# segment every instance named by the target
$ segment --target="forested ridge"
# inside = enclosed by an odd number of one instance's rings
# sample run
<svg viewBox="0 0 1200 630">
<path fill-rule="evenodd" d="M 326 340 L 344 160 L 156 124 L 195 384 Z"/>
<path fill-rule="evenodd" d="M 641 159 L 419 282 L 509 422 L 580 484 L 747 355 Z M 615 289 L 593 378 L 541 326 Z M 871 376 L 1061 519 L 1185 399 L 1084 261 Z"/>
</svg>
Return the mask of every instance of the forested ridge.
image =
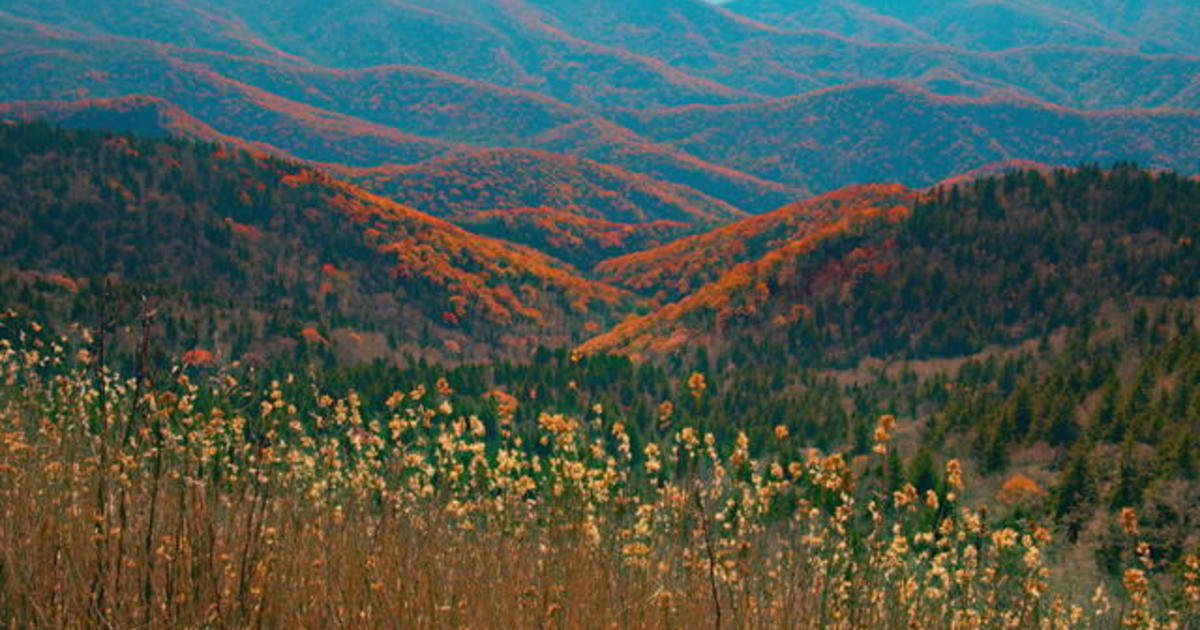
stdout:
<svg viewBox="0 0 1200 630">
<path fill-rule="evenodd" d="M 1200 205 L 1200 182 L 1173 174 L 1144 171 L 1127 164 L 1111 169 L 1088 167 L 1047 172 L 1024 171 L 936 188 L 895 209 L 896 200 L 866 189 L 850 214 L 829 215 L 768 251 L 705 269 L 713 280 L 651 314 L 627 321 L 584 345 L 585 350 L 655 353 L 704 344 L 721 346 L 742 360 L 799 360 L 810 364 L 853 363 L 863 356 L 923 358 L 972 354 L 991 344 L 1009 344 L 1082 323 L 1107 303 L 1126 304 L 1138 298 L 1191 298 L 1197 296 L 1197 209 Z M 643 255 L 656 271 L 628 285 L 649 295 L 672 287 L 653 284 L 660 277 L 675 281 L 668 271 L 711 246 L 703 235 Z M 634 256 L 601 264 L 602 270 L 638 270 Z M 737 234 L 764 221 L 750 219 L 719 231 Z"/>
<path fill-rule="evenodd" d="M 347 335 L 359 358 L 384 355 L 401 347 L 454 356 L 494 353 L 508 343 L 517 349 L 544 343 L 563 344 L 582 336 L 586 321 L 602 322 L 628 300 L 620 290 L 582 278 L 569 265 L 530 249 L 472 234 L 449 223 L 363 191 L 295 163 L 206 144 L 58 130 L 38 125 L 0 125 L 0 176 L 5 178 L 0 209 L 5 218 L 0 256 L 5 264 L 4 290 L 11 304 L 30 304 L 61 320 L 94 315 L 102 302 L 132 304 L 139 292 L 152 294 L 163 310 L 159 320 L 171 352 L 202 348 L 232 362 L 253 354 L 259 360 L 329 347 L 331 334 Z"/>
</svg>

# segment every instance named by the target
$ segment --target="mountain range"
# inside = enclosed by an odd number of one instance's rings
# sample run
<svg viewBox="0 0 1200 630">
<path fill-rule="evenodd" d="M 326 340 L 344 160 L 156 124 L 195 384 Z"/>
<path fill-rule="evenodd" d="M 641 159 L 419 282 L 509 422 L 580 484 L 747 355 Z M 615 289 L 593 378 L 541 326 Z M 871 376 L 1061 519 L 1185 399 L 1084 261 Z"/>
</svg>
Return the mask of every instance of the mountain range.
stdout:
<svg viewBox="0 0 1200 630">
<path fill-rule="evenodd" d="M 992 344 L 1009 344 L 1087 321 L 1122 301 L 1141 299 L 1191 300 L 1199 297 L 1200 180 L 1133 167 L 1021 170 L 916 190 L 897 184 L 853 186 L 681 238 L 686 224 L 662 220 L 633 226 L 544 207 L 472 213 L 466 229 L 295 162 L 209 143 L 62 130 L 38 124 L 0 124 L 0 292 L 7 302 L 61 322 L 140 299 L 155 303 L 165 342 L 179 349 L 202 347 L 227 360 L 284 359 L 299 352 L 353 361 L 418 356 L 450 361 L 497 356 L 526 356 L 538 347 L 578 347 L 579 352 L 656 357 L 707 349 L 754 362 L 780 360 L 836 365 L 867 356 L 913 358 L 968 355 Z M 563 261 L 584 250 L 592 270 Z M 624 244 L 642 251 L 601 260 Z"/>
<path fill-rule="evenodd" d="M 1152 46 L 1149 37 L 1170 32 L 1148 26 L 1116 8 L 1090 10 L 1112 18 L 1091 18 L 1081 9 L 1071 22 L 1041 3 L 938 2 L 920 11 L 902 2 L 791 3 L 741 0 L 718 8 L 695 0 L 506 0 L 298 3 L 211 0 L 156 2 L 123 0 L 98 8 L 81 0 L 8 3 L 0 11 L 0 29 L 7 42 L 0 56 L 0 101 L 100 100 L 138 95 L 159 98 L 222 133 L 307 161 L 358 167 L 409 165 L 488 148 L 530 148 L 589 159 L 690 188 L 748 212 L 764 212 L 812 194 L 879 179 L 879 161 L 910 167 L 892 176 L 917 187 L 1012 157 L 1072 165 L 1081 161 L 1136 160 L 1186 171 L 1195 170 L 1194 111 L 1200 104 L 1200 59 L 1185 44 Z M 1039 18 L 1003 47 L 987 46 L 987 35 L 964 27 L 912 41 L 892 41 L 865 28 L 838 33 L 803 13 L 841 10 L 871 25 L 889 10 L 919 28 L 922 19 L 942 24 L 991 20 L 989 12 L 1014 9 Z M 1085 135 L 1091 146 L 1054 147 L 1024 136 L 1029 124 L 1039 134 Z M 1186 26 L 1199 10 L 1179 3 L 1170 14 Z M 1108 33 L 1096 39 L 1059 37 L 1061 29 Z M 772 154 L 791 154 L 776 168 L 751 154 Z M 830 157 L 851 164 L 816 176 Z M 936 153 L 968 145 L 950 164 Z M 781 18 L 781 7 L 800 7 Z M 1024 155 L 1036 144 L 1041 156 Z"/>
<path fill-rule="evenodd" d="M 283 186 L 279 212 L 259 206 L 258 225 L 212 203 L 198 207 L 162 184 L 170 168 L 147 163 L 120 166 L 154 185 L 128 193 L 134 206 L 148 190 L 178 213 L 218 226 L 226 219 L 262 232 L 268 253 L 299 246 L 306 271 L 288 281 L 307 303 L 337 308 L 306 310 L 292 324 L 358 331 L 389 329 L 387 349 L 446 355 L 446 340 L 462 355 L 518 352 L 541 343 L 646 354 L 674 349 L 736 321 L 753 330 L 760 316 L 799 326 L 811 305 L 794 303 L 816 289 L 792 287 L 778 306 L 759 286 L 788 286 L 812 256 L 859 233 L 871 252 L 885 251 L 935 190 L 967 190 L 1010 169 L 1035 169 L 1052 189 L 1076 165 L 1086 173 L 1135 163 L 1151 172 L 1200 173 L 1200 52 L 1189 35 L 1200 9 L 1182 0 L 1168 0 L 1152 10 L 1135 3 L 1074 0 L 819 0 L 735 0 L 718 5 L 692 0 L 426 0 L 384 1 L 119 0 L 99 6 L 83 0 L 9 1 L 0 4 L 0 118 L 137 135 L 145 153 L 184 154 L 220 173 L 237 164 L 252 196 L 279 187 L 275 171 L 298 172 L 325 192 L 308 194 L 331 214 L 315 224 Z M 316 233 L 364 214 L 387 216 L 377 231 L 405 233 L 387 250 L 419 265 L 402 273 L 373 240 L 344 226 L 346 242 L 376 252 L 348 272 Z M 28 249 L 2 254 L 20 278 L 37 271 L 77 278 L 114 273 L 141 282 L 150 278 L 79 256 L 38 264 Z M 241 259 L 239 281 L 220 284 L 205 300 L 245 299 L 259 311 L 276 270 L 255 270 L 267 258 L 242 258 L 208 243 L 213 257 Z M 48 146 L 23 155 L 49 169 L 96 168 L 119 181 L 99 135 L 54 139 L 92 157 L 78 165 Z M 70 233 L 136 241 L 116 213 L 98 227 L 72 224 Z M 233 173 L 192 194 L 222 201 L 236 197 Z M 363 306 L 384 295 L 407 310 L 403 316 L 373 315 Z M 326 264 L 335 278 L 355 277 L 345 299 L 328 297 Z M 105 188 L 102 181 L 70 201 L 80 203 Z M 859 262 L 842 261 L 843 271 L 859 278 Z M 278 233 L 280 216 L 300 222 Z M 49 204 L 11 196 L 9 204 Z M 66 245 L 44 234 L 54 252 Z"/>
<path fill-rule="evenodd" d="M 1157 0 L 1153 2 L 1130 2 L 1119 0 L 999 0 L 984 2 L 965 0 L 816 0 L 805 2 L 790 0 L 735 0 L 724 7 L 749 18 L 790 30 L 821 29 L 854 38 L 897 43 L 949 45 L 974 50 L 1000 50 L 1025 47 L 1063 45 L 1116 48 L 1146 52 L 1200 54 L 1200 43 L 1191 35 L 1200 24 L 1194 5 L 1186 0 Z"/>
</svg>

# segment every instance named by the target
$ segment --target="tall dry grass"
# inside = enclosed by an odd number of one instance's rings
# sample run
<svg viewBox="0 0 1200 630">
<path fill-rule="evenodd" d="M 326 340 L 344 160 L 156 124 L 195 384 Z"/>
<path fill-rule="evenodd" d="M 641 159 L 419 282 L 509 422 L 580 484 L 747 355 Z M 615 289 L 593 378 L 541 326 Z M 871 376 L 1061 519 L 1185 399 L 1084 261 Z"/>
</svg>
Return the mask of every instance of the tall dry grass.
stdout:
<svg viewBox="0 0 1200 630">
<path fill-rule="evenodd" d="M 1199 566 L 1169 585 L 1131 567 L 1122 592 L 1072 599 L 1051 590 L 1045 560 L 1051 533 L 991 527 L 982 513 L 962 504 L 962 469 L 950 461 L 945 488 L 922 495 L 909 485 L 886 495 L 855 474 L 842 455 L 807 452 L 796 460 L 752 457 L 744 435 L 727 445 L 685 427 L 634 451 L 628 432 L 597 408 L 584 419 L 545 414 L 536 428 L 520 429 L 504 418 L 494 425 L 454 413 L 445 383 L 399 392 L 381 409 L 364 409 L 354 396 L 338 401 L 297 383 L 274 383 L 260 391 L 218 374 L 198 383 L 177 371 L 157 387 L 106 372 L 86 350 L 74 353 L 71 340 L 24 336 L 0 343 L 0 621 L 11 628 L 974 628 L 1196 627 L 1200 590 Z M 881 458 L 887 451 L 893 422 L 885 417 L 876 436 Z"/>
</svg>

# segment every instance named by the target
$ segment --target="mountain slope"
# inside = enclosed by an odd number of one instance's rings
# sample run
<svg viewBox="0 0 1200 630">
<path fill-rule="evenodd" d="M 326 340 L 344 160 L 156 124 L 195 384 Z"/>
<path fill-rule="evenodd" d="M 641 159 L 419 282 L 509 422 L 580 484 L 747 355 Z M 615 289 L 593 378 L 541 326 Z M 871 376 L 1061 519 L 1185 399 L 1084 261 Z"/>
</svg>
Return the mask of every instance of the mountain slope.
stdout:
<svg viewBox="0 0 1200 630">
<path fill-rule="evenodd" d="M 496 237 L 528 245 L 578 266 L 589 267 L 597 261 L 653 246 L 692 232 L 745 216 L 740 209 L 690 188 L 588 160 L 530 149 L 460 150 L 449 157 L 416 165 L 356 168 L 333 164 L 320 164 L 323 168 L 379 194 Z M 0 120 L 47 121 L 73 129 L 108 129 L 156 137 L 178 137 L 214 142 L 260 153 L 288 157 L 288 153 L 265 143 L 249 143 L 217 131 L 168 102 L 154 97 L 132 96 L 108 99 L 0 103 Z M 767 187 L 764 194 L 752 195 L 757 188 L 753 183 L 742 194 L 759 205 L 792 196 Z M 724 175 L 718 168 L 709 171 Z"/>
<path fill-rule="evenodd" d="M 1200 58 L 1151 57 L 1135 51 L 1067 45 L 1095 43 L 1095 38 L 1074 40 L 1060 38 L 1059 18 L 1047 17 L 1025 27 L 1045 35 L 1040 43 L 1054 45 L 1049 63 L 1029 65 L 1018 51 L 980 53 L 931 42 L 927 45 L 892 45 L 858 41 L 818 30 L 787 31 L 693 0 L 525 0 L 521 2 L 488 0 L 475 3 L 489 9 L 477 12 L 479 16 L 520 14 L 526 24 L 547 25 L 554 31 L 663 62 L 673 69 L 759 97 L 780 97 L 862 80 L 894 80 L 914 83 L 953 95 L 982 95 L 1006 90 L 1066 106 L 1094 108 L 1159 107 L 1182 93 L 1200 65 Z M 1002 11 L 982 19 L 997 21 L 984 34 L 1004 29 L 1015 17 Z M 646 101 L 633 92 L 624 102 L 609 106 L 646 108 Z M 1135 72 L 1106 72 L 1107 67 L 1137 67 Z M 977 3 L 984 14 L 993 3 Z M 1107 32 L 1102 26 L 1091 29 Z"/>
<path fill-rule="evenodd" d="M 705 79 L 689 75 L 658 60 L 578 38 L 543 22 L 534 8 L 520 2 L 443 0 L 396 3 L 383 0 L 319 2 L 216 0 L 212 3 L 238 16 L 281 47 L 319 64 L 335 67 L 359 67 L 400 64 L 421 66 L 509 87 L 536 89 L 556 98 L 583 106 L 612 105 L 633 97 L 644 103 L 679 104 L 686 102 L 723 103 L 746 99 L 749 95 Z"/>
<path fill-rule="evenodd" d="M 587 160 L 527 149 L 493 149 L 452 156 L 407 167 L 388 167 L 361 171 L 356 179 L 369 182 L 369 188 L 436 216 L 461 217 L 480 211 L 544 206 L 568 210 L 584 216 L 622 223 L 638 223 L 659 220 L 669 220 L 697 226 L 710 226 L 744 216 L 741 211 L 726 203 L 682 186 L 659 181 L 615 167 Z"/>
<path fill-rule="evenodd" d="M 1177 55 L 1142 55 L 1137 50 L 1071 46 L 1089 42 L 1058 37 L 1058 17 L 1029 27 L 1048 34 L 1037 40 L 1047 62 L 1031 65 L 1020 49 L 981 53 L 939 45 L 896 45 L 857 41 L 822 31 L 784 31 L 693 0 L 498 0 L 395 2 L 307 2 L 208 0 L 200 4 L 241 33 L 205 40 L 211 51 L 246 55 L 246 38 L 268 43 L 271 50 L 255 54 L 265 59 L 347 70 L 387 66 L 417 66 L 518 90 L 530 90 L 596 112 L 619 107 L 656 108 L 695 104 L 731 104 L 784 96 L 861 80 L 899 80 L 954 94 L 980 95 L 1007 90 L 1066 106 L 1096 108 L 1138 108 L 1174 103 L 1195 108 L 1200 102 L 1183 99 L 1200 58 Z M 79 0 L 55 0 L 50 8 L 23 2 L 9 8 L 13 15 L 49 30 L 72 28 L 93 39 L 114 35 L 188 46 L 194 45 L 176 32 L 178 19 L 190 19 L 165 3 L 163 10 L 141 6 L 126 28 L 121 20 L 91 18 L 90 4 Z M 1170 10 L 1147 12 L 1168 27 L 1173 27 Z M 1071 18 L 1078 22 L 1086 12 L 1076 11 Z"/>
<path fill-rule="evenodd" d="M 591 161 L 529 149 L 491 149 L 456 155 L 411 166 L 380 167 L 371 169 L 335 169 L 365 187 L 430 214 L 443 217 L 478 232 L 525 244 L 586 269 L 600 260 L 661 244 L 683 235 L 719 225 L 746 216 L 740 209 L 692 189 Z"/>
<path fill-rule="evenodd" d="M 809 238 L 842 220 L 853 221 L 855 216 L 880 209 L 887 210 L 907 202 L 915 194 L 898 185 L 875 185 L 847 189 L 783 207 L 775 211 L 747 219 L 655 248 L 603 261 L 595 270 L 604 280 L 638 292 L 662 302 L 674 301 L 717 279 L 736 266 L 754 261 L 791 242 Z"/>
<path fill-rule="evenodd" d="M 302 2 L 222 0 L 111 3 L 99 10 L 83 0 L 50 0 L 44 3 L 14 1 L 0 10 L 0 101 L 89 101 L 92 109 L 143 94 L 178 108 L 168 132 L 204 135 L 348 172 L 369 168 L 377 175 L 416 164 L 442 170 L 447 159 L 494 147 L 534 149 L 572 156 L 549 160 L 560 164 L 583 158 L 660 181 L 615 185 L 607 167 L 575 168 L 573 192 L 539 190 L 539 182 L 438 172 L 427 185 L 469 178 L 480 186 L 455 196 L 465 211 L 548 208 L 583 212 L 582 217 L 627 222 L 647 185 L 669 194 L 651 194 L 645 219 L 693 222 L 683 215 L 768 211 L 796 200 L 852 184 L 888 180 L 921 187 L 992 164 L 1026 160 L 1054 165 L 1123 160 L 1193 172 L 1197 169 L 1195 108 L 1200 107 L 1200 57 L 1078 45 L 1045 45 L 995 51 L 963 50 L 936 41 L 902 45 L 860 41 L 824 31 L 783 29 L 693 0 L 441 0 Z M 1070 24 L 1123 33 L 1094 15 L 1113 16 L 1114 6 L 1079 11 Z M 120 124 L 94 112 L 69 115 L 71 124 Z M 375 190 L 411 199 L 386 176 Z M 539 179 L 550 172 L 541 165 L 521 171 Z M 43 110 L 52 119 L 64 117 L 62 105 Z M 611 204 L 597 195 L 619 188 Z M 1030 28 L 1054 32 L 1058 21 Z M 574 220 L 570 229 L 577 237 L 585 222 Z M 538 226 L 554 213 L 538 212 Z M 23 103 L 26 118 L 39 109 Z M 505 205 L 486 201 L 517 196 Z M 429 208 L 448 215 L 460 210 Z"/>
<path fill-rule="evenodd" d="M 787 32 L 691 0 L 599 2 L 595 0 L 512 0 L 339 3 L 296 7 L 231 0 L 207 0 L 188 13 L 172 2 L 119 4 L 93 15 L 82 0 L 55 0 L 47 4 L 15 3 L 0 15 L 0 29 L 9 41 L 0 58 L 0 100 L 17 101 L 123 97 L 139 93 L 170 101 L 219 133 L 315 162 L 364 167 L 417 163 L 481 145 L 535 148 L 594 160 L 691 188 L 742 210 L 761 213 L 807 195 L 854 183 L 895 179 L 920 186 L 994 162 L 1022 159 L 1058 164 L 1126 158 L 1188 170 L 1193 162 L 1187 142 L 1158 143 L 1160 132 L 1188 138 L 1190 122 L 1141 125 L 1142 112 L 1105 112 L 1105 124 L 1093 124 L 1053 103 L 1091 109 L 1200 105 L 1200 58 L 1070 46 L 1047 46 L 982 53 L 944 47 L 865 43 L 817 31 Z M 190 39 L 172 23 L 202 15 L 219 16 Z M 880 79 L 910 82 L 936 93 L 984 99 L 954 102 Z M 621 64 L 632 59 L 663 81 L 626 74 Z M 1060 135 L 1081 148 L 1073 152 L 1053 146 Z M 984 103 L 1019 103 L 1000 113 Z M 935 120 L 933 130 L 913 121 L 923 115 Z M 382 40 L 389 25 L 406 36 Z M 879 85 L 896 85 L 897 95 L 878 91 Z M 904 125 L 881 126 L 898 113 Z M 1144 133 L 1154 146 L 1134 146 Z M 562 47 L 591 51 L 577 58 Z M 686 109 L 644 108 L 686 103 Z M 444 30 L 460 37 L 430 39 Z M 706 110 L 696 103 L 732 104 Z M 806 119 L 827 117 L 810 130 Z M 1025 138 L 1026 127 L 1037 130 L 1037 139 Z M 827 178 L 819 165 L 835 163 Z"/>
<path fill-rule="evenodd" d="M 540 23 L 525 6 L 512 3 L 474 2 L 390 2 L 386 0 L 285 1 L 281 0 L 223 0 L 111 3 L 99 12 L 89 0 L 53 0 L 35 3 L 17 0 L 3 6 L 14 17 L 86 35 L 149 39 L 180 46 L 290 60 L 334 68 L 404 65 L 434 69 L 513 88 L 539 88 L 549 95 L 580 104 L 614 101 L 634 92 L 650 104 L 712 103 L 731 102 L 742 98 L 735 90 L 685 74 L 658 61 L 575 38 Z"/>
<path fill-rule="evenodd" d="M 939 44 L 979 50 L 998 50 L 1018 47 L 1060 44 L 1168 51 L 1187 54 L 1200 54 L 1200 47 L 1192 35 L 1200 24 L 1200 11 L 1195 4 L 1186 0 L 1160 0 L 1153 3 L 1132 3 L 1119 0 L 994 0 L 987 2 L 960 0 L 901 2 L 893 0 L 818 0 L 799 3 L 786 0 L 733 0 L 724 7 L 740 15 L 789 29 L 825 29 L 844 35 L 870 41 L 905 43 Z"/>
<path fill-rule="evenodd" d="M 461 149 L 452 155 L 409 166 L 398 165 L 362 168 L 326 165 L 329 169 L 353 179 L 373 191 L 440 217 L 463 217 L 479 211 L 547 206 L 623 223 L 671 220 L 699 227 L 710 226 L 744 216 L 743 212 L 727 203 L 681 185 L 674 184 L 593 161 L 531 149 Z M 238 138 L 221 133 L 169 102 L 154 97 L 136 96 L 68 101 L 0 102 L 0 119 L 49 122 L 74 129 L 102 129 L 159 137 L 179 137 L 227 144 L 287 156 L 284 151 L 264 143 L 247 143 Z"/>
<path fill-rule="evenodd" d="M 344 329 L 390 338 L 392 348 L 418 352 L 464 352 L 469 355 L 518 353 L 537 343 L 561 344 L 580 334 L 586 322 L 600 323 L 620 312 L 626 299 L 622 291 L 577 277 L 571 268 L 535 251 L 472 234 L 451 224 L 290 163 L 234 152 L 214 146 L 58 131 L 38 126 L 0 125 L 0 177 L 23 184 L 1 186 L 0 258 L 8 275 L 53 274 L 98 290 L 88 279 L 105 275 L 163 296 L 165 315 L 201 328 L 195 335 L 212 344 L 235 334 L 241 342 L 221 349 L 235 358 L 251 346 L 276 347 L 306 325 L 329 331 Z M 376 357 L 390 349 L 365 345 Z"/>
<path fill-rule="evenodd" d="M 604 119 L 589 119 L 560 127 L 533 138 L 528 144 L 538 149 L 584 157 L 655 177 L 659 179 L 688 187 L 749 212 L 764 212 L 800 197 L 808 196 L 810 191 L 741 172 L 717 162 L 701 160 L 667 143 L 657 143 Z"/>
<path fill-rule="evenodd" d="M 311 161 L 361 167 L 414 163 L 467 147 L 467 143 L 539 148 L 596 160 L 693 188 L 739 208 L 761 211 L 783 204 L 804 192 L 707 163 L 669 147 L 658 146 L 637 135 L 544 96 L 488 85 L 418 68 L 404 67 L 340 70 L 231 56 L 123 39 L 82 37 L 70 34 L 17 34 L 11 21 L 0 20 L 13 36 L 11 48 L 0 54 L 0 101 L 74 100 L 146 95 L 169 101 L 220 133 L 262 145 L 271 145 L 284 154 Z"/>
<path fill-rule="evenodd" d="M 1185 172 L 1200 171 L 1200 146 L 1194 141 L 1200 131 L 1200 113 L 1191 111 L 1084 112 L 1016 98 L 973 99 L 944 97 L 901 84 L 879 83 L 853 85 L 755 105 L 726 107 L 696 107 L 628 113 L 621 121 L 637 131 L 705 159 L 720 159 L 724 164 L 765 178 L 820 192 L 859 182 L 895 181 L 923 187 L 991 163 L 1020 158 L 1050 164 L 1073 164 L 1085 161 L 1136 161 L 1148 166 L 1172 168 Z"/>
<path fill-rule="evenodd" d="M 1092 168 L 1047 174 L 1028 171 L 935 190 L 900 208 L 877 202 L 878 189 L 844 191 L 849 209 L 750 261 L 724 265 L 717 279 L 650 314 L 631 318 L 581 346 L 582 351 L 661 355 L 703 348 L 736 361 L 794 361 L 825 364 L 851 363 L 865 356 L 906 357 L 965 356 L 993 343 L 1009 343 L 1046 334 L 1061 326 L 1084 324 L 1107 303 L 1124 304 L 1138 298 L 1194 298 L 1200 295 L 1200 183 L 1171 174 L 1155 174 L 1125 166 L 1107 172 Z M 671 250 L 661 263 L 666 268 L 693 255 L 688 249 Z M 700 250 L 711 244 L 700 238 L 686 241 Z"/>
<path fill-rule="evenodd" d="M 0 121 L 25 122 L 45 122 L 68 129 L 85 130 L 102 130 L 148 137 L 188 139 L 203 142 L 214 142 L 248 151 L 290 157 L 285 151 L 265 143 L 248 142 L 239 137 L 223 134 L 166 100 L 142 95 L 121 96 L 123 97 L 87 99 L 75 101 L 17 101 L 0 103 Z"/>
<path fill-rule="evenodd" d="M 659 220 L 637 223 L 623 223 L 587 216 L 577 212 L 546 207 L 518 208 L 478 212 L 455 219 L 455 223 L 467 228 L 473 232 L 522 244 L 588 270 L 604 259 L 653 248 L 696 231 L 695 225 L 667 220 Z"/>
<path fill-rule="evenodd" d="M 82 97 L 110 98 L 142 94 L 169 101 L 221 133 L 252 142 L 268 144 L 302 159 L 361 165 L 372 165 L 387 162 L 413 162 L 445 153 L 458 146 L 454 143 L 422 136 L 292 100 L 217 73 L 208 66 L 167 54 L 166 50 L 136 42 L 67 38 L 50 40 L 56 47 L 46 48 L 47 39 L 16 40 L 0 57 L 0 101 L 76 100 Z"/>
</svg>

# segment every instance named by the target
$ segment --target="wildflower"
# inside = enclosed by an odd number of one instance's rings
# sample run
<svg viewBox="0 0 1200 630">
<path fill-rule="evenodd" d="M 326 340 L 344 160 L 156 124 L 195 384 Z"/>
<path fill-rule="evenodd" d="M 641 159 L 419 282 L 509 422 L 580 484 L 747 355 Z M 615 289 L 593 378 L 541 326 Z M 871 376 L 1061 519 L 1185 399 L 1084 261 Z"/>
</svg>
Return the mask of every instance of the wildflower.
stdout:
<svg viewBox="0 0 1200 630">
<path fill-rule="evenodd" d="M 875 430 L 874 437 L 876 443 L 873 449 L 877 454 L 883 454 L 887 452 L 887 443 L 891 440 L 892 434 L 895 424 L 895 416 L 888 414 L 880 417 Z"/>
<path fill-rule="evenodd" d="M 1032 479 L 1024 475 L 1016 474 L 1005 481 L 997 494 L 997 499 L 1008 505 L 1014 505 L 1036 501 L 1047 494 L 1045 490 Z"/>
<path fill-rule="evenodd" d="M 950 459 L 946 465 L 947 479 L 951 486 L 959 490 L 963 490 L 962 472 L 961 464 L 958 459 Z"/>
<path fill-rule="evenodd" d="M 893 493 L 894 502 L 897 509 L 908 507 L 912 507 L 918 498 L 918 493 L 916 488 L 910 483 L 906 483 L 900 490 Z"/>
<path fill-rule="evenodd" d="M 1138 518 L 1135 510 L 1131 507 L 1126 507 L 1121 509 L 1119 516 L 1120 527 L 1125 534 L 1132 537 L 1138 535 Z"/>
<path fill-rule="evenodd" d="M 1140 562 L 1148 569 L 1153 568 L 1153 561 L 1151 555 L 1151 548 L 1148 542 L 1143 541 L 1139 541 L 1136 546 L 1136 554 Z"/>
<path fill-rule="evenodd" d="M 541 428 L 551 433 L 558 435 L 569 433 L 575 430 L 579 426 L 574 420 L 566 417 L 561 414 L 542 414 L 539 418 L 539 424 Z"/>
<path fill-rule="evenodd" d="M 698 400 L 707 388 L 706 378 L 701 372 L 694 372 L 689 378 L 687 382 L 688 388 L 694 398 Z"/>
<path fill-rule="evenodd" d="M 1131 568 L 1126 570 L 1123 576 L 1122 583 L 1129 597 L 1130 605 L 1122 620 L 1124 626 L 1134 628 L 1142 628 L 1149 627 L 1152 620 L 1150 613 L 1147 609 L 1149 601 L 1149 580 L 1143 570 Z"/>
<path fill-rule="evenodd" d="M 1189 554 L 1183 557 L 1183 572 L 1184 594 L 1186 599 L 1194 606 L 1200 606 L 1200 556 L 1193 554 Z"/>
<path fill-rule="evenodd" d="M 661 470 L 661 461 L 659 460 L 660 452 L 658 445 L 654 443 L 646 444 L 643 452 L 646 458 L 645 467 L 647 473 L 654 474 Z"/>
<path fill-rule="evenodd" d="M 799 479 L 803 475 L 804 471 L 804 466 L 799 462 L 794 461 L 788 464 L 788 472 L 790 476 L 794 479 Z"/>
<path fill-rule="evenodd" d="M 995 546 L 1000 549 L 1006 549 L 1015 546 L 1017 541 L 1018 535 L 1016 531 L 1010 528 L 1003 528 L 992 533 L 992 541 Z"/>
<path fill-rule="evenodd" d="M 598 547 L 602 538 L 599 528 L 594 515 L 589 514 L 585 520 L 584 525 L 584 532 L 586 539 L 592 547 Z"/>
<path fill-rule="evenodd" d="M 635 542 L 626 545 L 622 547 L 622 554 L 627 557 L 640 557 L 648 555 L 651 550 L 647 545 L 639 542 Z"/>
<path fill-rule="evenodd" d="M 835 454 L 821 460 L 818 475 L 817 482 L 821 485 L 830 490 L 844 490 L 849 489 L 849 471 L 843 458 L 840 454 Z"/>
<path fill-rule="evenodd" d="M 787 425 L 780 424 L 775 427 L 775 439 L 781 442 L 788 439 L 788 430 Z"/>
<path fill-rule="evenodd" d="M 1041 564 L 1040 550 L 1036 547 L 1029 547 L 1023 557 L 1023 560 L 1027 568 L 1032 570 L 1038 568 Z"/>
<path fill-rule="evenodd" d="M 186 352 L 183 357 L 183 363 L 185 366 L 200 367 L 208 367 L 215 364 L 216 359 L 212 352 L 202 349 L 194 349 Z"/>
<path fill-rule="evenodd" d="M 1112 607 L 1111 602 L 1102 583 L 1096 587 L 1091 600 L 1094 610 L 1094 616 L 1099 617 L 1106 616 Z"/>
<path fill-rule="evenodd" d="M 1143 593 L 1147 590 L 1149 582 L 1143 571 L 1139 569 L 1135 569 L 1131 568 L 1126 570 L 1124 573 L 1122 582 L 1126 589 L 1133 593 Z"/>
<path fill-rule="evenodd" d="M 666 431 L 671 425 L 671 417 L 675 412 L 675 404 L 668 400 L 664 400 L 658 407 L 658 429 L 661 431 Z"/>
<path fill-rule="evenodd" d="M 743 432 L 739 431 L 735 442 L 736 446 L 731 458 L 731 463 L 736 467 L 740 466 L 748 462 L 749 456 L 749 437 Z"/>
</svg>

